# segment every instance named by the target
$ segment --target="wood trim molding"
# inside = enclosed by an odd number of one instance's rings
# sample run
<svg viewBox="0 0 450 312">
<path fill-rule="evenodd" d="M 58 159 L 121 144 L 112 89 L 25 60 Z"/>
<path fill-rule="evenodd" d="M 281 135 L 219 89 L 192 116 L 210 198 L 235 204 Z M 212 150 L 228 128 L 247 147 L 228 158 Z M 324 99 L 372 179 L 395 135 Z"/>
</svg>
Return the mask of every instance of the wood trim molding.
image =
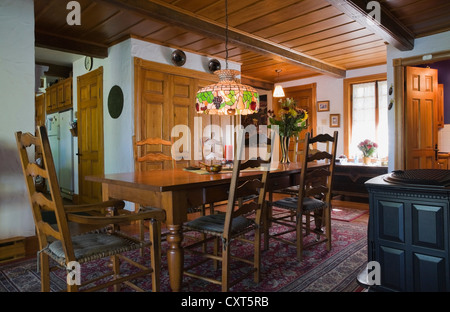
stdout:
<svg viewBox="0 0 450 312">
<path fill-rule="evenodd" d="M 382 74 L 377 74 L 359 77 L 344 79 L 344 88 L 343 93 L 344 97 L 343 108 L 344 122 L 343 120 L 344 128 L 344 154 L 349 156 L 349 145 L 351 141 L 352 114 L 351 95 L 351 88 L 352 84 L 369 82 L 373 81 L 382 80 L 387 80 L 387 73 L 380 73 Z"/>
<path fill-rule="evenodd" d="M 429 53 L 405 58 L 401 58 L 393 59 L 393 66 L 409 66 L 427 64 L 450 59 L 450 50 L 448 51 L 443 51 L 435 53 Z M 426 60 L 423 60 L 425 56 Z"/>
</svg>

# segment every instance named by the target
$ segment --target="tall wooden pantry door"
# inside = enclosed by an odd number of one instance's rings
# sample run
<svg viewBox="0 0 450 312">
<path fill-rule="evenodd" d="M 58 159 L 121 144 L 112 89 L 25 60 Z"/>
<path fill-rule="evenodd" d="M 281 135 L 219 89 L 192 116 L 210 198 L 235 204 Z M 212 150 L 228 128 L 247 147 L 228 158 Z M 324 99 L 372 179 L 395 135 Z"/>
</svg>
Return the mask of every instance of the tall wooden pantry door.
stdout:
<svg viewBox="0 0 450 312">
<path fill-rule="evenodd" d="M 78 149 L 79 199 L 79 203 L 90 203 L 102 201 L 102 191 L 100 183 L 86 181 L 85 177 L 91 175 L 99 175 L 104 173 L 104 153 L 103 130 L 103 67 L 100 68 L 77 78 L 78 106 L 77 112 L 78 116 Z"/>
</svg>

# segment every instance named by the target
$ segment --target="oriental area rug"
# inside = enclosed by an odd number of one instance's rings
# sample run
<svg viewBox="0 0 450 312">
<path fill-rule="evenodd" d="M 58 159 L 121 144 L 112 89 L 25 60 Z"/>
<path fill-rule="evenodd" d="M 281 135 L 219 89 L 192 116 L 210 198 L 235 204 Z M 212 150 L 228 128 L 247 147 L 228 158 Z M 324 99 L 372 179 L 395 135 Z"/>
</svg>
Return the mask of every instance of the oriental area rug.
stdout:
<svg viewBox="0 0 450 312">
<path fill-rule="evenodd" d="M 232 292 L 356 292 L 364 290 L 356 283 L 356 277 L 367 264 L 367 225 L 336 220 L 332 220 L 332 249 L 328 253 L 325 244 L 320 244 L 304 251 L 303 261 L 299 263 L 296 259 L 296 252 L 294 246 L 288 246 L 272 239 L 268 249 L 261 252 L 261 280 L 259 284 L 255 284 L 252 277 L 244 280 L 232 288 Z M 0 266 L 0 292 L 40 292 L 40 276 L 36 268 L 36 258 L 13 261 Z M 221 287 L 188 277 L 184 277 L 182 291 L 189 292 L 219 292 Z M 90 278 L 100 275 L 108 270 L 109 259 L 104 259 L 81 265 L 81 279 Z M 66 276 L 64 270 L 57 270 L 51 272 L 51 291 L 60 291 L 66 289 Z M 166 257 L 167 243 L 163 242 L 162 247 L 161 292 L 170 292 Z M 237 245 L 233 248 L 241 257 L 253 250 L 248 244 Z M 213 269 L 212 264 L 208 262 L 198 269 L 209 273 L 215 278 L 219 273 Z M 151 292 L 151 281 L 146 277 L 136 281 L 139 286 Z M 191 254 L 185 253 L 185 264 L 189 265 L 194 259 Z M 124 263 L 121 269 L 123 273 L 129 273 L 133 270 Z M 148 254 L 139 260 L 148 264 Z M 124 286 L 121 291 L 128 292 L 134 291 Z M 139 258 L 139 251 L 132 251 L 134 257 Z M 243 269 L 237 266 L 232 272 L 239 272 Z M 191 239 L 188 232 L 184 238 L 187 242 Z M 275 231 L 283 230 L 280 225 Z M 314 239 L 311 234 L 307 239 Z"/>
</svg>

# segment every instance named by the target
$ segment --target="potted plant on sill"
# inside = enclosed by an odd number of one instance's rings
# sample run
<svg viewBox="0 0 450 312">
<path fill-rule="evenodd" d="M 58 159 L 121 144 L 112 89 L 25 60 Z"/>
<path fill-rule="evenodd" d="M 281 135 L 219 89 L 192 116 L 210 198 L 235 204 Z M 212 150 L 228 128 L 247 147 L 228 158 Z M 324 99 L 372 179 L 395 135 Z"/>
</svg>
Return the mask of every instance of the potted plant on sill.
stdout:
<svg viewBox="0 0 450 312">
<path fill-rule="evenodd" d="M 378 147 L 377 143 L 374 142 L 368 139 L 367 139 L 363 141 L 362 141 L 358 144 L 358 148 L 362 151 L 363 155 L 363 162 L 365 165 L 369 165 L 371 161 L 371 157 Z"/>
</svg>

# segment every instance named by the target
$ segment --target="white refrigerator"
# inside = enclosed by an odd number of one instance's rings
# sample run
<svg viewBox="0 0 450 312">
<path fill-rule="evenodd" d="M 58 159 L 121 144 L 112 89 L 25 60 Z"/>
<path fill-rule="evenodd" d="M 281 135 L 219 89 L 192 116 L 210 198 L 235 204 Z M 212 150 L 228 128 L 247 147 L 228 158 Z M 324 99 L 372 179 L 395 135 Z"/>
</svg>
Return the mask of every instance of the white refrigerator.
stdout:
<svg viewBox="0 0 450 312">
<path fill-rule="evenodd" d="M 47 115 L 46 124 L 49 140 L 55 165 L 55 167 L 62 196 L 69 199 L 72 199 L 74 188 L 74 175 L 73 152 L 73 138 L 70 130 L 71 126 L 70 124 L 73 120 L 73 109 Z"/>
</svg>

